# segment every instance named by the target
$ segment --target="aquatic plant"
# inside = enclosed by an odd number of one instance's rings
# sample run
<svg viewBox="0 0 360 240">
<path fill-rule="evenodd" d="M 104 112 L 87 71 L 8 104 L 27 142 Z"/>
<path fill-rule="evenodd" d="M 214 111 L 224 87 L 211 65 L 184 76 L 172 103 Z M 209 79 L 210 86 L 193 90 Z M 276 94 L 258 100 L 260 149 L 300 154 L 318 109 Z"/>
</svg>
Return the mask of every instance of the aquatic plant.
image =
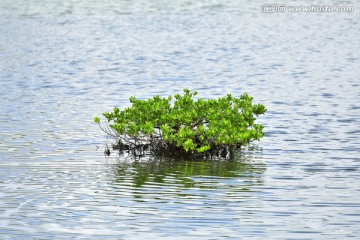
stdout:
<svg viewBox="0 0 360 240">
<path fill-rule="evenodd" d="M 102 114 L 107 120 L 105 127 L 101 126 L 99 117 L 95 117 L 94 121 L 99 124 L 100 128 L 107 134 L 117 139 L 119 149 L 126 150 L 135 150 L 147 148 L 154 152 L 165 152 L 178 155 L 185 154 L 196 155 L 220 153 L 226 153 L 263 137 L 263 125 L 255 123 L 256 117 L 266 112 L 266 108 L 261 104 L 252 104 L 253 98 L 246 93 L 237 98 L 229 94 L 223 97 L 216 99 L 194 99 L 197 93 L 184 88 L 184 95 L 176 94 L 165 98 L 157 96 L 147 100 L 139 100 L 134 97 L 130 97 L 131 106 L 121 110 L 115 106 L 112 112 L 106 112 Z"/>
</svg>

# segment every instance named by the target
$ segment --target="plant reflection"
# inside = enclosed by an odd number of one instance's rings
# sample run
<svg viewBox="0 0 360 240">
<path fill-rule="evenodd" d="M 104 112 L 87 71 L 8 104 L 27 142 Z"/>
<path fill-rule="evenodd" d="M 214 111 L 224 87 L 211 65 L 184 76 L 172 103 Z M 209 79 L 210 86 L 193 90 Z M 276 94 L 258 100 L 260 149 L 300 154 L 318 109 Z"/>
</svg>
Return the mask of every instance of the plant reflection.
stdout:
<svg viewBox="0 0 360 240">
<path fill-rule="evenodd" d="M 182 159 L 177 159 L 166 157 L 138 157 L 131 159 L 119 159 L 118 163 L 113 167 L 116 175 L 115 184 L 130 184 L 134 187 L 145 187 L 146 184 L 154 184 L 163 185 L 172 184 L 181 185 L 186 188 L 198 187 L 201 188 L 214 188 L 209 184 L 198 184 L 199 182 L 204 181 L 210 182 L 215 179 L 221 179 L 244 178 L 256 185 L 260 184 L 262 174 L 265 170 L 265 165 L 257 161 L 254 164 L 253 152 L 249 152 L 238 154 L 229 159 L 192 160 Z"/>
</svg>

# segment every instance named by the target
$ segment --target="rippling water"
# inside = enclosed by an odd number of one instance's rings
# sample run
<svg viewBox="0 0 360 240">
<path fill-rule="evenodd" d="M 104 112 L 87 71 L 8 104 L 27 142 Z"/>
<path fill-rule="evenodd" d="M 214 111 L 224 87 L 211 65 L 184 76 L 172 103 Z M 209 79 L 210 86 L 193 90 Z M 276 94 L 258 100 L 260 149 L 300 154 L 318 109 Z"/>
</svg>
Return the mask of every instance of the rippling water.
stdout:
<svg viewBox="0 0 360 240">
<path fill-rule="evenodd" d="M 69 238 L 116 239 L 358 239 L 360 235 L 360 157 L 360 103 L 359 57 L 360 29 L 359 4 L 355 1 L 320 1 L 324 4 L 350 5 L 357 7 L 353 13 L 261 13 L 261 6 L 268 1 L 209 0 L 189 1 L 142 0 L 134 1 L 81 1 L 1 0 L 0 5 L 0 171 L 0 234 L 2 239 L 65 239 Z M 265 125 L 265 136 L 261 142 L 237 155 L 235 159 L 219 161 L 192 161 L 158 158 L 135 158 L 113 155 L 104 158 L 103 150 L 106 137 L 92 121 L 93 117 L 116 106 L 127 107 L 129 95 L 146 98 L 159 94 L 165 96 L 179 92 L 185 87 L 198 91 L 201 98 L 214 98 L 229 92 L 236 96 L 246 91 L 268 108 L 267 115 L 258 120 Z M 316 1 L 301 1 L 302 4 L 316 4 Z"/>
</svg>

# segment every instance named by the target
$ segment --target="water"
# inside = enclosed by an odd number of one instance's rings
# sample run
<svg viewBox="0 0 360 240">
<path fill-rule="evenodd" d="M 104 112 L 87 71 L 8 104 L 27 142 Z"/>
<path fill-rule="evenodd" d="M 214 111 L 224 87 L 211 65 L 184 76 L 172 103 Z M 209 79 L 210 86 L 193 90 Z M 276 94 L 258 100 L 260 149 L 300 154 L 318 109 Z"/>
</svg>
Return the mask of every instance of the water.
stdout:
<svg viewBox="0 0 360 240">
<path fill-rule="evenodd" d="M 328 1 L 327 4 L 351 5 L 357 7 L 354 13 L 261 13 L 262 1 L 184 1 L 111 1 L 73 1 L 2 0 L 0 4 L 0 170 L 0 234 L 2 239 L 144 239 L 358 239 L 360 235 L 359 149 L 360 143 L 359 19 L 359 4 L 355 1 Z M 258 120 L 265 126 L 265 137 L 250 149 L 243 151 L 232 161 L 189 161 L 161 158 L 135 159 L 114 154 L 109 157 L 103 155 L 105 136 L 92 121 L 93 117 L 116 106 L 126 107 L 130 96 L 146 98 L 159 94 L 165 96 L 179 92 L 185 87 L 199 91 L 199 97 L 212 98 L 229 93 L 236 95 L 247 92 L 268 108 L 267 114 Z M 316 4 L 316 1 L 302 1 L 301 4 Z"/>
</svg>

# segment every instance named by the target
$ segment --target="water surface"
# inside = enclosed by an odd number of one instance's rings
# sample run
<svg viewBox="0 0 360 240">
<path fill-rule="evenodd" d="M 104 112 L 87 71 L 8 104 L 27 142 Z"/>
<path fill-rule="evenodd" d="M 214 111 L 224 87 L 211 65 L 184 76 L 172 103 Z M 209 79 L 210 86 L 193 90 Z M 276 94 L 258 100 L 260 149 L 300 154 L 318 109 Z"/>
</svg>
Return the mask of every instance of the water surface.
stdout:
<svg viewBox="0 0 360 240">
<path fill-rule="evenodd" d="M 261 12 L 262 1 L 172 1 L 96 1 L 48 1 L 2 0 L 0 4 L 0 169 L 0 234 L 3 239 L 143 239 L 358 239 L 360 234 L 359 146 L 360 142 L 359 21 L 358 1 L 327 1 L 326 4 L 355 5 L 354 13 L 286 13 L 266 14 Z M 233 160 L 211 161 L 178 160 L 152 157 L 139 159 L 112 154 L 109 158 L 102 155 L 107 138 L 92 121 L 93 117 L 116 106 L 126 107 L 130 96 L 146 98 L 156 95 L 166 96 L 180 92 L 184 87 L 199 91 L 199 98 L 215 98 L 229 92 L 236 96 L 247 92 L 269 109 L 259 120 L 265 127 L 265 137 L 251 148 L 240 152 Z M 316 1 L 302 1 L 303 4 L 316 4 Z"/>
</svg>

